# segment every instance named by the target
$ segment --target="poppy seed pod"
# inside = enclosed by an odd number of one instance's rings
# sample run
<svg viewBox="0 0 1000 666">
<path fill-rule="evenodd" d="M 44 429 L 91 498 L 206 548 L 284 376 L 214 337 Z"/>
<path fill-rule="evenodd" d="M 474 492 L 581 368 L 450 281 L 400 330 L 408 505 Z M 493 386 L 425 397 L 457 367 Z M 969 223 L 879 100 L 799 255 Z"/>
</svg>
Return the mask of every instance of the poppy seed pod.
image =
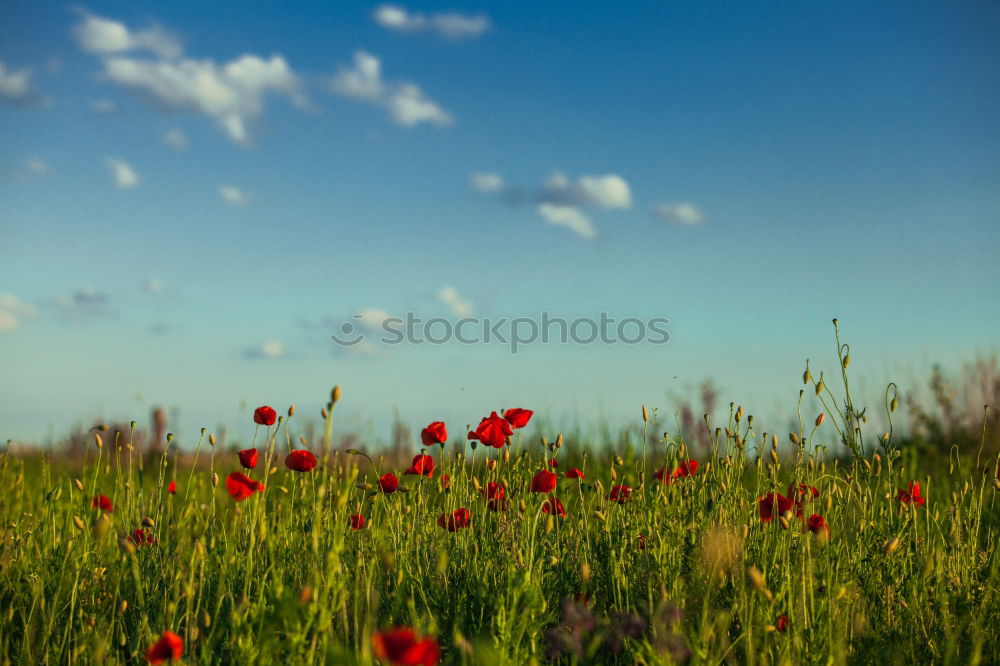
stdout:
<svg viewBox="0 0 1000 666">
<path fill-rule="evenodd" d="M 340 400 L 342 395 L 342 391 L 339 385 L 335 385 L 331 392 L 331 402 L 334 404 Z"/>
<path fill-rule="evenodd" d="M 816 395 L 820 395 L 824 389 L 825 385 L 822 379 L 821 379 L 816 385 L 815 391 Z"/>
<path fill-rule="evenodd" d="M 807 366 L 805 371 L 803 374 L 803 382 L 804 384 L 808 384 L 812 377 L 807 362 Z"/>
</svg>

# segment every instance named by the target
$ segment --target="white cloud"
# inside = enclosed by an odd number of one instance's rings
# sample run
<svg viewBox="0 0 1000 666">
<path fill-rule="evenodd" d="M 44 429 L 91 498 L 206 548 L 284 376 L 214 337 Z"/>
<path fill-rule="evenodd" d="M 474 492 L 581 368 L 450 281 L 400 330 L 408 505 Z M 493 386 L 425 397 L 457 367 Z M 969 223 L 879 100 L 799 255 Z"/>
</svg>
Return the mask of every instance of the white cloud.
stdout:
<svg viewBox="0 0 1000 666">
<path fill-rule="evenodd" d="M 185 134 L 179 129 L 175 128 L 168 131 L 163 137 L 163 141 L 166 145 L 179 152 L 183 152 L 189 150 L 189 142 Z"/>
<path fill-rule="evenodd" d="M 100 99 L 93 102 L 91 106 L 95 113 L 102 114 L 109 114 L 117 111 L 117 105 L 114 101 L 106 99 Z"/>
<path fill-rule="evenodd" d="M 386 108 L 394 121 L 402 126 L 412 127 L 424 122 L 440 126 L 450 125 L 453 121 L 451 115 L 423 93 L 419 86 L 410 82 L 386 83 L 381 78 L 381 62 L 378 57 L 363 51 L 357 51 L 354 55 L 353 67 L 342 66 L 332 81 L 332 90 L 338 95 Z"/>
<path fill-rule="evenodd" d="M 707 220 L 707 216 L 704 211 L 694 204 L 686 202 L 678 203 L 664 203 L 656 204 L 653 208 L 653 214 L 661 220 L 677 224 L 692 226 L 699 225 L 703 223 Z"/>
<path fill-rule="evenodd" d="M 37 313 L 36 308 L 22 301 L 12 294 L 8 293 L 0 293 L 0 333 L 14 330 L 19 326 L 21 320 L 34 317 Z"/>
<path fill-rule="evenodd" d="M 129 163 L 121 159 L 112 157 L 107 157 L 105 161 L 107 167 L 111 172 L 114 184 L 118 189 L 130 189 L 136 187 L 140 183 L 140 179 L 138 175 Z"/>
<path fill-rule="evenodd" d="M 382 327 L 384 321 L 394 316 L 387 311 L 375 308 L 365 308 L 353 317 L 358 320 L 365 326 L 372 329 L 378 329 Z"/>
<path fill-rule="evenodd" d="M 220 185 L 217 189 L 218 195 L 228 204 L 235 206 L 241 206 L 246 205 L 249 201 L 249 195 L 244 191 L 236 186 L 228 185 Z"/>
<path fill-rule="evenodd" d="M 41 158 L 37 156 L 31 156 L 26 161 L 26 168 L 29 175 L 38 176 L 43 176 L 48 174 L 49 170 L 48 164 Z"/>
<path fill-rule="evenodd" d="M 577 185 L 584 199 L 593 205 L 604 208 L 619 208 L 626 209 L 632 206 L 631 195 L 628 183 L 618 175 L 609 174 L 602 176 L 584 176 L 580 178 Z"/>
<path fill-rule="evenodd" d="M 470 317 L 473 313 L 473 308 L 471 303 L 467 300 L 461 297 L 456 288 L 451 286 L 445 286 L 440 289 L 437 294 L 439 299 L 450 308 L 454 315 L 458 317 Z"/>
<path fill-rule="evenodd" d="M 36 96 L 31 87 L 31 72 L 27 69 L 14 70 L 7 67 L 4 62 L 0 60 L 0 101 L 15 104 L 26 104 L 34 100 Z"/>
<path fill-rule="evenodd" d="M 274 55 L 266 60 L 254 55 L 245 55 L 222 65 L 210 60 L 147 61 L 124 57 L 114 57 L 104 60 L 105 74 L 109 80 L 150 97 L 154 100 L 172 108 L 202 113 L 214 119 L 231 140 L 241 144 L 250 144 L 249 123 L 263 115 L 265 96 L 271 93 L 282 95 L 301 107 L 307 104 L 299 79 L 281 56 Z"/>
<path fill-rule="evenodd" d="M 84 50 L 96 54 L 105 55 L 140 50 L 147 50 L 162 58 L 171 59 L 180 57 L 182 50 L 180 42 L 170 33 L 157 26 L 138 31 L 129 30 L 123 23 L 112 19 L 87 14 L 82 22 L 72 29 L 80 47 Z"/>
<path fill-rule="evenodd" d="M 478 192 L 487 193 L 494 193 L 502 191 L 504 187 L 504 182 L 502 176 L 496 173 L 482 172 L 475 172 L 469 175 L 470 187 Z"/>
<path fill-rule="evenodd" d="M 284 357 L 285 353 L 284 345 L 279 341 L 273 340 L 269 340 L 258 345 L 244 350 L 244 356 L 248 358 L 259 359 L 278 359 Z"/>
<path fill-rule="evenodd" d="M 110 295 L 98 290 L 93 285 L 86 285 L 76 290 L 70 295 L 61 296 L 55 299 L 55 304 L 59 309 L 64 317 L 70 320 L 78 322 L 84 321 L 92 317 L 103 316 L 112 314 Z"/>
<path fill-rule="evenodd" d="M 376 9 L 373 16 L 376 23 L 386 29 L 403 33 L 415 33 L 431 31 L 442 37 L 455 40 L 480 36 L 491 27 L 490 19 L 484 15 L 467 15 L 455 12 L 439 13 L 429 16 L 416 12 L 411 12 L 397 5 L 383 4 Z"/>
<path fill-rule="evenodd" d="M 550 224 L 567 227 L 582 238 L 590 240 L 596 237 L 596 232 L 591 221 L 576 207 L 545 202 L 538 205 L 537 212 Z"/>
</svg>

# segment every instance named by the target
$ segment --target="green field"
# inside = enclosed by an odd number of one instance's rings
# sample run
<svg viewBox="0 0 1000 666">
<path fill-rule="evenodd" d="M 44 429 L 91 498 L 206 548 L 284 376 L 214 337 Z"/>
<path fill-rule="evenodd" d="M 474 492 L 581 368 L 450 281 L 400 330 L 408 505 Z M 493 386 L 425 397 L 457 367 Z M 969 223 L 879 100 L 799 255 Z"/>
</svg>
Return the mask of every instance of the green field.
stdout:
<svg viewBox="0 0 1000 666">
<path fill-rule="evenodd" d="M 172 653 L 167 642 L 149 651 L 168 630 L 185 663 L 505 664 L 582 663 L 696 664 L 997 663 L 1000 659 L 997 540 L 1000 495 L 996 454 L 975 445 L 937 457 L 889 433 L 896 410 L 893 389 L 867 413 L 851 402 L 844 354 L 835 379 L 808 376 L 802 389 L 824 402 L 824 418 L 801 413 L 796 433 L 757 433 L 751 414 L 734 405 L 725 423 L 704 423 L 710 446 L 694 450 L 652 410 L 635 408 L 643 436 L 628 444 L 587 446 L 552 433 L 542 439 L 531 422 L 507 435 L 500 415 L 479 434 L 499 436 L 499 448 L 468 438 L 458 425 L 448 439 L 432 428 L 424 451 L 432 462 L 391 459 L 335 446 L 336 398 L 327 403 L 325 431 L 312 442 L 299 440 L 298 416 L 284 416 L 256 430 L 257 465 L 250 470 L 206 433 L 180 450 L 172 440 L 161 454 L 136 450 L 127 431 L 93 429 L 79 456 L 12 450 L 0 456 L 0 655 L 10 664 L 136 663 Z M 319 460 L 315 469 L 296 471 L 309 456 L 291 450 L 311 450 Z M 868 427 L 877 410 L 886 429 Z"/>
</svg>

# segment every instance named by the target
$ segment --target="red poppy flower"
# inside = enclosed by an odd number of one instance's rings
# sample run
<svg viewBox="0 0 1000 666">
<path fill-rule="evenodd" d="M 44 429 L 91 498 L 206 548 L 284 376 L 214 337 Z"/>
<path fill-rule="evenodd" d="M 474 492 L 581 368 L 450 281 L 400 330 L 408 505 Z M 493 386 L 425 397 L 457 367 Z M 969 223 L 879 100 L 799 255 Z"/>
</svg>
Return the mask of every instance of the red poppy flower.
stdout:
<svg viewBox="0 0 1000 666">
<path fill-rule="evenodd" d="M 447 440 L 447 432 L 445 423 L 440 421 L 436 421 L 431 423 L 421 431 L 421 440 L 424 446 L 430 447 L 436 444 L 444 444 Z"/>
<path fill-rule="evenodd" d="M 909 485 L 909 492 L 899 488 L 896 498 L 897 501 L 906 504 L 912 503 L 916 506 L 923 506 L 925 502 L 925 498 L 921 495 L 920 486 L 918 481 L 912 481 Z"/>
<path fill-rule="evenodd" d="M 697 460 L 690 460 L 681 463 L 674 471 L 672 476 L 675 478 L 682 478 L 695 475 L 699 464 Z"/>
<path fill-rule="evenodd" d="M 647 548 L 647 540 L 646 536 L 642 533 L 640 533 L 637 538 L 637 547 L 643 550 Z"/>
<path fill-rule="evenodd" d="M 794 484 L 789 484 L 788 491 L 788 496 L 796 505 L 801 505 L 819 496 L 819 490 L 804 483 Z"/>
<path fill-rule="evenodd" d="M 631 487 L 626 485 L 616 485 L 611 487 L 608 499 L 613 502 L 616 502 L 621 504 L 626 502 L 630 499 Z"/>
<path fill-rule="evenodd" d="M 172 480 L 168 486 L 167 490 L 169 494 L 176 494 L 176 480 Z"/>
<path fill-rule="evenodd" d="M 418 454 L 413 459 L 410 467 L 403 473 L 409 475 L 422 475 L 432 479 L 434 468 L 434 460 L 432 456 L 422 454 Z"/>
<path fill-rule="evenodd" d="M 556 497 L 550 496 L 543 505 L 542 509 L 544 513 L 555 515 L 559 517 L 564 517 L 567 515 L 563 505 Z"/>
<path fill-rule="evenodd" d="M 556 458 L 552 458 L 547 462 L 548 467 L 553 468 L 558 468 L 558 461 Z"/>
<path fill-rule="evenodd" d="M 442 513 L 437 522 L 439 526 L 451 532 L 454 532 L 460 529 L 469 527 L 471 520 L 471 514 L 467 508 L 459 508 L 453 512 L 450 516 Z"/>
<path fill-rule="evenodd" d="M 481 494 L 487 502 L 487 508 L 491 511 L 502 511 L 507 509 L 509 505 L 509 501 L 505 499 L 505 488 L 502 484 L 495 482 L 488 482 L 485 488 L 480 490 Z"/>
<path fill-rule="evenodd" d="M 226 478 L 226 490 L 234 501 L 242 501 L 257 492 L 263 491 L 265 485 L 250 478 L 241 472 L 232 472 Z"/>
<path fill-rule="evenodd" d="M 241 466 L 247 469 L 253 469 L 257 466 L 258 458 L 258 451 L 254 448 L 243 450 L 238 451 L 238 456 Z"/>
<path fill-rule="evenodd" d="M 394 492 L 398 489 L 399 483 L 398 479 L 393 473 L 386 473 L 379 479 L 378 484 L 380 489 L 383 493 L 390 494 Z"/>
<path fill-rule="evenodd" d="M 499 417 L 494 410 L 490 416 L 482 419 L 476 430 L 469 433 L 468 440 L 477 440 L 486 445 L 496 448 L 502 448 L 506 442 L 506 438 L 514 433 L 509 422 L 503 418 Z"/>
<path fill-rule="evenodd" d="M 584 473 L 577 468 L 571 468 L 565 472 L 565 478 L 573 478 L 583 480 L 584 478 Z"/>
<path fill-rule="evenodd" d="M 363 515 L 358 514 L 350 516 L 349 521 L 349 525 L 351 529 L 356 530 L 363 529 L 365 526 L 365 519 Z"/>
<path fill-rule="evenodd" d="M 533 411 L 520 408 L 512 408 L 506 410 L 503 417 L 513 428 L 518 429 L 522 428 L 527 425 L 533 415 Z"/>
<path fill-rule="evenodd" d="M 779 516 L 792 509 L 794 505 L 791 499 L 779 494 L 771 492 L 758 499 L 758 507 L 761 520 L 766 523 L 771 522 L 775 516 Z"/>
<path fill-rule="evenodd" d="M 317 460 L 314 454 L 307 450 L 293 450 L 285 457 L 285 466 L 293 471 L 302 472 L 307 472 L 316 467 Z"/>
<path fill-rule="evenodd" d="M 148 529 L 134 529 L 129 536 L 129 540 L 137 546 L 152 546 L 157 544 L 158 540 L 154 538 L 152 534 Z"/>
<path fill-rule="evenodd" d="M 397 666 L 436 666 L 439 656 L 439 649 L 435 639 L 427 637 L 419 640 L 414 631 L 407 628 L 395 628 L 382 632 L 376 633 L 371 640 L 376 658 Z"/>
<path fill-rule="evenodd" d="M 105 512 L 113 512 L 113 506 L 111 500 L 107 497 L 101 494 L 93 498 L 92 503 L 92 507 L 97 508 Z"/>
<path fill-rule="evenodd" d="M 830 535 L 830 529 L 824 518 L 818 514 L 813 514 L 808 518 L 807 527 L 809 531 L 815 534 L 819 534 L 824 531 L 827 537 Z"/>
<path fill-rule="evenodd" d="M 776 622 L 776 628 L 782 632 L 786 632 L 788 628 L 789 624 L 789 620 L 788 615 L 784 614 L 778 618 Z"/>
<path fill-rule="evenodd" d="M 450 476 L 446 474 L 440 477 L 442 489 L 450 489 Z"/>
<path fill-rule="evenodd" d="M 558 478 L 556 474 L 544 469 L 542 469 L 535 474 L 531 481 L 530 488 L 531 492 L 544 493 L 552 492 L 556 488 Z"/>
<path fill-rule="evenodd" d="M 277 416 L 275 410 L 269 406 L 261 406 L 256 409 L 253 416 L 254 422 L 260 425 L 270 426 L 274 424 Z"/>
<path fill-rule="evenodd" d="M 157 642 L 152 645 L 147 651 L 146 656 L 147 661 L 152 664 L 159 664 L 169 660 L 179 660 L 183 653 L 183 642 L 180 636 L 170 631 L 164 631 L 161 635 Z"/>
</svg>

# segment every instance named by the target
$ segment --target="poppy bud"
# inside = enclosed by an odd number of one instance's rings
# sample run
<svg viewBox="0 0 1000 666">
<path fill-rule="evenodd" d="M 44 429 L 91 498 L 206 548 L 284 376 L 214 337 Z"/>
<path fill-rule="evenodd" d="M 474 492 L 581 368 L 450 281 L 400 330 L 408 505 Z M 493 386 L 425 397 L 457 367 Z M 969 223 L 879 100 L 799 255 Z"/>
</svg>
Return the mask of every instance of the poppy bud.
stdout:
<svg viewBox="0 0 1000 666">
<path fill-rule="evenodd" d="M 102 540 L 109 532 L 112 526 L 112 522 L 105 514 L 101 513 L 96 516 L 91 526 L 92 535 L 97 540 Z"/>
<path fill-rule="evenodd" d="M 136 424 L 137 425 L 135 420 L 131 420 L 133 421 L 130 421 L 130 429 L 134 430 L 136 428 Z"/>
<path fill-rule="evenodd" d="M 128 607 L 128 603 L 126 600 L 122 600 L 119 608 L 119 612 L 120 614 L 124 614 Z"/>
<path fill-rule="evenodd" d="M 479 489 L 480 491 L 481 485 L 479 481 L 478 478 L 474 477 L 472 479 L 473 485 L 475 489 L 478 493 Z"/>
<path fill-rule="evenodd" d="M 84 487 L 82 483 L 79 479 L 74 479 L 74 484 L 76 488 L 80 491 L 84 491 Z"/>
<path fill-rule="evenodd" d="M 527 507 L 526 503 L 522 499 L 519 503 L 519 509 L 522 513 L 526 511 Z"/>
<path fill-rule="evenodd" d="M 850 364 L 850 355 L 848 354 L 844 356 L 842 363 L 844 368 L 846 369 Z"/>
<path fill-rule="evenodd" d="M 812 377 L 808 365 L 808 360 L 807 363 L 806 369 L 803 374 L 803 382 L 804 384 L 808 384 Z"/>
<path fill-rule="evenodd" d="M 331 392 L 331 402 L 334 404 L 340 400 L 342 393 L 341 389 L 339 385 L 335 385 Z"/>
<path fill-rule="evenodd" d="M 748 420 L 747 418 L 748 424 L 749 425 L 751 425 L 753 422 L 753 415 L 751 414 L 752 415 L 748 415 Z"/>
<path fill-rule="evenodd" d="M 815 421 L 815 425 L 818 427 L 821 425 L 824 419 L 825 415 L 825 413 L 821 412 Z"/>
<path fill-rule="evenodd" d="M 1000 479 L 995 478 L 993 481 L 993 486 L 995 490 L 1000 491 Z"/>
<path fill-rule="evenodd" d="M 890 403 L 890 412 L 894 412 L 897 409 L 898 405 L 898 399 L 894 397 Z"/>
<path fill-rule="evenodd" d="M 327 409 L 324 407 L 322 408 L 321 409 L 321 418 L 325 421 L 328 417 L 328 413 Z"/>
<path fill-rule="evenodd" d="M 613 467 L 610 472 L 611 479 L 614 480 L 612 481 L 617 480 L 618 476 L 617 472 Z"/>
<path fill-rule="evenodd" d="M 619 455 L 615 454 L 613 457 L 614 464 L 617 465 L 623 465 L 623 460 Z"/>
<path fill-rule="evenodd" d="M 773 449 L 771 450 L 770 451 L 770 456 L 772 461 L 774 465 L 778 465 L 779 463 L 779 458 L 776 451 Z"/>
<path fill-rule="evenodd" d="M 789 529 L 790 525 L 790 521 L 784 516 L 780 516 L 782 517 L 779 517 L 779 522 L 783 529 Z"/>
<path fill-rule="evenodd" d="M 549 514 L 546 520 L 545 529 L 546 534 L 551 533 L 554 528 L 554 520 L 553 515 Z"/>
<path fill-rule="evenodd" d="M 211 624 L 211 616 L 207 610 L 202 612 L 201 618 L 201 622 L 202 626 L 206 629 L 210 628 Z"/>
<path fill-rule="evenodd" d="M 715 438 L 718 439 L 721 435 L 722 429 L 718 427 L 715 430 L 714 435 L 715 433 Z"/>
<path fill-rule="evenodd" d="M 789 439 L 790 439 L 792 443 L 798 445 L 800 441 L 799 437 L 796 433 L 792 432 L 789 435 Z"/>
<path fill-rule="evenodd" d="M 644 404 L 642 407 L 642 418 L 644 422 L 648 422 L 649 418 L 648 410 L 646 406 Z"/>
<path fill-rule="evenodd" d="M 865 467 L 867 471 L 871 471 L 872 470 L 872 466 L 870 462 L 866 459 L 862 459 L 862 463 Z"/>
<path fill-rule="evenodd" d="M 83 530 L 85 526 L 82 520 L 79 516 L 74 515 L 73 518 L 73 523 L 78 528 L 76 529 Z"/>
<path fill-rule="evenodd" d="M 883 543 L 882 548 L 883 553 L 889 554 L 895 550 L 898 546 L 900 542 L 900 537 L 897 536 L 892 539 L 887 541 Z"/>
<path fill-rule="evenodd" d="M 776 434 L 772 434 L 771 442 L 773 450 L 778 448 L 778 439 Z"/>
<path fill-rule="evenodd" d="M 742 539 L 746 539 L 748 537 L 749 533 L 749 526 L 744 524 L 745 525 L 741 525 L 740 530 L 740 534 Z"/>
<path fill-rule="evenodd" d="M 212 478 L 212 482 L 213 488 L 218 486 L 219 481 L 219 477 L 217 473 L 213 473 Z"/>
<path fill-rule="evenodd" d="M 598 510 L 594 512 L 594 516 L 599 520 L 603 522 L 605 519 L 605 514 Z"/>
<path fill-rule="evenodd" d="M 546 562 L 549 567 L 553 567 L 557 565 L 560 561 L 558 557 L 553 556 L 549 556 Z"/>
<path fill-rule="evenodd" d="M 142 526 L 147 528 L 151 528 L 155 526 L 154 520 L 150 517 L 146 516 L 141 521 Z"/>
<path fill-rule="evenodd" d="M 492 470 L 495 469 L 496 465 L 496 460 L 491 459 L 486 462 L 488 469 Z"/>
<path fill-rule="evenodd" d="M 735 416 L 735 420 L 738 424 L 741 420 L 743 415 L 743 410 L 742 406 L 739 406 L 736 411 Z"/>
<path fill-rule="evenodd" d="M 210 433 L 209 436 L 209 442 L 211 446 L 214 446 L 216 442 L 216 437 L 215 439 L 214 433 Z"/>
<path fill-rule="evenodd" d="M 288 411 L 288 416 L 289 418 L 293 416 L 295 412 L 295 408 L 294 404 L 293 404 L 289 406 Z"/>
<path fill-rule="evenodd" d="M 582 562 L 580 566 L 580 575 L 581 581 L 585 583 L 589 582 L 591 575 L 591 568 L 587 562 Z"/>
<path fill-rule="evenodd" d="M 509 448 L 505 448 L 504 451 L 503 456 L 504 462 L 509 462 L 510 458 L 510 452 Z"/>
<path fill-rule="evenodd" d="M 816 385 L 815 391 L 816 395 L 820 395 L 823 390 L 825 385 L 822 379 Z"/>
<path fill-rule="evenodd" d="M 725 463 L 727 468 L 731 467 L 733 463 L 731 456 L 728 453 L 725 457 Z"/>
<path fill-rule="evenodd" d="M 733 433 L 731 429 L 727 426 L 725 429 L 725 434 L 726 432 L 727 438 L 731 438 L 733 437 Z"/>
<path fill-rule="evenodd" d="M 101 449 L 103 446 L 103 441 L 101 437 L 98 433 L 95 433 L 95 443 L 98 449 Z"/>
<path fill-rule="evenodd" d="M 356 488 L 363 491 L 368 491 L 372 489 L 374 487 L 370 484 L 368 483 L 358 483 L 360 484 L 356 484 Z"/>
<path fill-rule="evenodd" d="M 555 442 L 557 450 L 563 446 L 563 441 L 564 441 L 562 433 L 557 433 L 557 437 Z"/>
</svg>

